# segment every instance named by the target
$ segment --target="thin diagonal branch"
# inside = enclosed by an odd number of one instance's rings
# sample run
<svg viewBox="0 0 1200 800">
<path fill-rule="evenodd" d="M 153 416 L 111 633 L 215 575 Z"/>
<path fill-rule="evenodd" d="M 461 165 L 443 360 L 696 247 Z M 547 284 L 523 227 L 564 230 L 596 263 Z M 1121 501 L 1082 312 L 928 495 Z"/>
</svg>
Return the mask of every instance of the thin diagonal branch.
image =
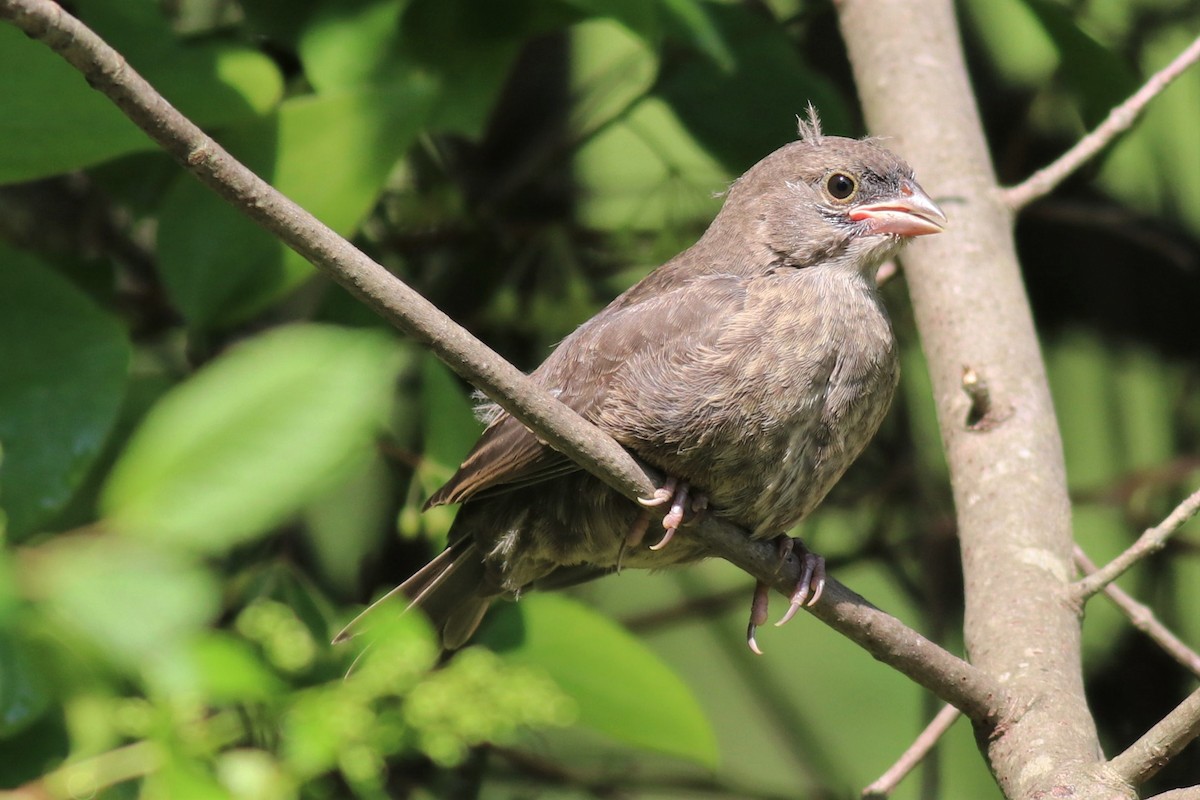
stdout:
<svg viewBox="0 0 1200 800">
<path fill-rule="evenodd" d="M 613 440 L 543 390 L 459 326 L 428 301 L 292 201 L 261 180 L 169 104 L 105 42 L 51 0 L 0 0 L 0 17 L 56 51 L 190 173 L 336 281 L 390 323 L 405 331 L 547 442 L 629 498 L 648 497 L 655 487 L 653 477 Z M 986 728 L 1009 706 L 1006 693 L 992 677 L 941 648 L 837 582 L 829 580 L 821 603 L 810 609 L 814 615 L 877 657 L 955 706 Z M 773 544 L 751 541 L 742 529 L 710 517 L 690 532 L 716 554 L 788 596 L 801 577 L 798 558 L 781 565 Z"/>
<path fill-rule="evenodd" d="M 1179 504 L 1159 525 L 1145 531 L 1134 544 L 1100 569 L 1076 582 L 1072 588 L 1075 598 L 1082 603 L 1118 578 L 1140 560 L 1162 549 L 1167 541 L 1177 530 L 1200 510 L 1200 489 Z"/>
<path fill-rule="evenodd" d="M 1149 607 L 1137 601 L 1114 583 L 1104 587 L 1104 593 L 1126 616 L 1136 628 L 1148 636 L 1176 661 L 1195 675 L 1200 678 L 1200 654 L 1196 653 L 1159 621 Z M 1088 574 L 1096 573 L 1097 567 L 1077 545 L 1075 551 L 1075 560 L 1080 569 Z"/>
<path fill-rule="evenodd" d="M 1113 109 L 1102 123 L 1051 164 L 1035 173 L 1020 184 L 1003 191 L 1004 202 L 1014 212 L 1052 191 L 1072 173 L 1100 152 L 1119 135 L 1131 127 L 1149 103 L 1182 73 L 1200 59 L 1200 36 L 1167 66 L 1152 76 L 1139 90 Z"/>
<path fill-rule="evenodd" d="M 1127 749 L 1109 761 L 1107 766 L 1123 780 L 1135 786 L 1143 784 L 1152 777 L 1186 746 L 1200 735 L 1200 689 L 1197 689 L 1178 706 Z"/>
<path fill-rule="evenodd" d="M 886 798 L 896 787 L 928 754 L 940 739 L 962 715 L 955 707 L 948 705 L 943 707 L 896 762 L 879 778 L 864 789 L 862 793 L 862 798 Z"/>
</svg>

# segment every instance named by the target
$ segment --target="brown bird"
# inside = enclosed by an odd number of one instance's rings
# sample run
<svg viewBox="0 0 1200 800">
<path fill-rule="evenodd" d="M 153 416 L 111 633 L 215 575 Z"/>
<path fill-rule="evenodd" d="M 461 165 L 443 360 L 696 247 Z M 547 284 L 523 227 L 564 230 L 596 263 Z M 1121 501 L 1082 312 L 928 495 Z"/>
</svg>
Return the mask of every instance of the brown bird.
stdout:
<svg viewBox="0 0 1200 800">
<path fill-rule="evenodd" d="M 569 585 L 623 568 L 658 568 L 706 557 L 703 547 L 674 532 L 690 513 L 703 510 L 742 526 L 753 539 L 778 539 L 782 553 L 792 548 L 786 533 L 812 511 L 872 438 L 889 407 L 899 374 L 894 336 L 875 284 L 875 271 L 911 237 L 941 232 L 946 217 L 917 183 L 910 167 L 875 141 L 825 136 L 810 109 L 810 122 L 800 124 L 800 138 L 761 160 L 731 186 L 722 209 L 697 243 L 654 271 L 567 337 L 532 375 L 540 385 L 669 478 L 648 505 L 670 504 L 660 542 L 644 542 L 648 514 L 546 445 L 503 410 L 487 408 L 488 427 L 456 473 L 425 506 L 462 502 L 445 550 L 391 594 L 403 593 L 431 616 L 448 650 L 465 644 L 493 599 L 518 596 L 529 588 Z M 785 617 L 818 598 L 825 579 L 822 558 L 801 549 L 805 572 Z M 766 618 L 766 588 L 756 589 L 748 640 L 755 651 L 754 628 Z M 358 619 L 336 639 L 349 638 Z"/>
</svg>

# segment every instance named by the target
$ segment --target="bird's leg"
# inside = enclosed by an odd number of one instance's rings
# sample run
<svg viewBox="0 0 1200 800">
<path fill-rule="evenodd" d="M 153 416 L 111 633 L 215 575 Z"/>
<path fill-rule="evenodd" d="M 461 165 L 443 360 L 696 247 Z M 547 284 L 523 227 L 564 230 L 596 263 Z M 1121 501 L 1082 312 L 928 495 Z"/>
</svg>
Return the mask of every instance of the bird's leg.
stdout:
<svg viewBox="0 0 1200 800">
<path fill-rule="evenodd" d="M 801 540 L 782 535 L 777 541 L 780 553 L 781 565 L 798 547 L 801 564 L 801 576 L 791 594 L 789 607 L 782 618 L 775 625 L 781 626 L 790 620 L 801 607 L 815 605 L 821 597 L 824 588 L 826 576 L 825 559 L 807 548 Z"/>
<path fill-rule="evenodd" d="M 650 523 L 650 511 L 646 509 L 641 511 L 630 528 L 621 544 L 617 559 L 616 570 L 620 572 L 624 553 L 629 549 L 633 549 L 639 546 L 644 538 Z"/>
<path fill-rule="evenodd" d="M 801 576 L 790 596 L 790 606 L 775 626 L 780 626 L 789 621 L 801 607 L 814 605 L 822 595 L 826 576 L 825 561 L 823 557 L 807 549 L 800 540 L 781 535 L 776 541 L 780 569 L 799 546 L 802 572 Z M 757 655 L 763 654 L 756 641 L 756 628 L 767 620 L 770 587 L 762 581 L 757 581 L 753 595 L 747 634 L 747 645 Z"/>
</svg>

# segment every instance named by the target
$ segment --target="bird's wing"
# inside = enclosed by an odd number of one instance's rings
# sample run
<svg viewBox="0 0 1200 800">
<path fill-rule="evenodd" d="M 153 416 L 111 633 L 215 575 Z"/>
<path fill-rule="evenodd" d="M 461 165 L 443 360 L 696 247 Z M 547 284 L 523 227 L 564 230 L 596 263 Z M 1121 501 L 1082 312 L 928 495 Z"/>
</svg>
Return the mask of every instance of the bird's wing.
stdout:
<svg viewBox="0 0 1200 800">
<path fill-rule="evenodd" d="M 618 300 L 567 337 L 531 377 L 583 417 L 595 422 L 603 406 L 609 386 L 621 371 L 650 362 L 665 363 L 678 359 L 680 350 L 702 346 L 717 337 L 722 321 L 740 309 L 746 298 L 745 278 L 729 275 L 706 275 L 630 303 Z M 428 500 L 426 507 L 463 501 L 540 482 L 580 469 L 577 465 L 544 443 L 514 418 L 503 412 L 484 432 L 454 476 Z"/>
</svg>

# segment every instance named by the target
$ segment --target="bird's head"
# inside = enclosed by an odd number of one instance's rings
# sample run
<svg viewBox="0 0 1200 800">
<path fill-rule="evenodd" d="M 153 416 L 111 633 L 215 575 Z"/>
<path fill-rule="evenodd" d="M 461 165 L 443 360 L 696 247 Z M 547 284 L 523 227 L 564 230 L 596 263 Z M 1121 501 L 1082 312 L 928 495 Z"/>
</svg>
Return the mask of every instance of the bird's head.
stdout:
<svg viewBox="0 0 1200 800">
<path fill-rule="evenodd" d="M 810 111 L 810 122 L 801 123 L 801 138 L 772 153 L 749 170 L 733 186 L 720 216 L 731 213 L 752 226 L 745 234 L 766 251 L 771 267 L 844 267 L 871 274 L 909 238 L 942 231 L 947 218 L 916 181 L 912 169 L 903 160 L 873 140 L 858 140 L 822 135 L 816 117 Z"/>
</svg>

